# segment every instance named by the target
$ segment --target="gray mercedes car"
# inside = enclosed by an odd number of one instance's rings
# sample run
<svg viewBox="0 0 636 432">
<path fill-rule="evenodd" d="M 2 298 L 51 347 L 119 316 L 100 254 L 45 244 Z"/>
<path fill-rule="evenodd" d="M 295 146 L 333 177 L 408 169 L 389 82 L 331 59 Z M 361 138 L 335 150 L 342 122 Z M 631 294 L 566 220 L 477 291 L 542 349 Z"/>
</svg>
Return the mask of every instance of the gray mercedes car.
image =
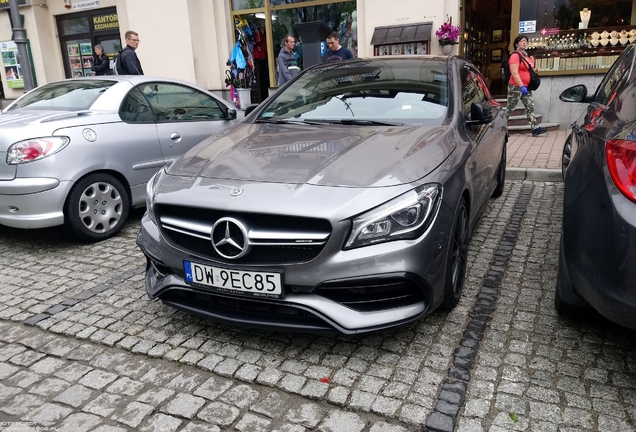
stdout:
<svg viewBox="0 0 636 432">
<path fill-rule="evenodd" d="M 239 124 L 209 138 L 157 173 L 148 184 L 147 205 L 137 243 L 147 257 L 146 288 L 148 296 L 176 308 L 215 320 L 252 327 L 357 333 L 389 327 L 419 318 L 441 306 L 450 308 L 458 304 L 464 284 L 469 237 L 490 197 L 501 195 L 504 185 L 507 131 L 503 110 L 490 96 L 483 77 L 471 64 L 458 57 L 427 56 L 415 58 L 382 58 L 325 64 L 307 69 L 261 104 Z"/>
<path fill-rule="evenodd" d="M 191 84 L 170 79 L 139 76 L 107 76 L 66 80 L 47 84 L 33 90 L 19 98 L 0 113 L 0 225 L 26 229 L 67 225 L 74 236 L 87 241 L 99 241 L 115 235 L 125 223 L 130 208 L 144 206 L 146 183 L 156 171 L 207 137 L 232 125 L 238 114 L 230 104 Z"/>
</svg>

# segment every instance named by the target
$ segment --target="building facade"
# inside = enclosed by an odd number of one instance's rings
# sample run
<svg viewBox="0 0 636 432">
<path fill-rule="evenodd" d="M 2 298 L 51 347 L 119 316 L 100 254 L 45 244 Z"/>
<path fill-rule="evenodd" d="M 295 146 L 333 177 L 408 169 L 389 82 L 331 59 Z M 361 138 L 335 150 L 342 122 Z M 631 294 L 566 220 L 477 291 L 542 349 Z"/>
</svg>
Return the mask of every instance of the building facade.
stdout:
<svg viewBox="0 0 636 432">
<path fill-rule="evenodd" d="M 38 85 L 70 77 L 90 75 L 93 45 L 100 43 L 111 57 L 125 44 L 124 35 L 127 30 L 136 30 L 141 40 L 137 52 L 146 74 L 178 78 L 226 95 L 229 86 L 250 88 L 255 103 L 266 97 L 269 89 L 276 86 L 276 58 L 281 48 L 281 39 L 288 33 L 296 36 L 300 64 L 313 48 L 310 37 L 297 25 L 308 22 L 322 21 L 339 35 L 342 44 L 359 57 L 404 54 L 442 54 L 435 32 L 443 23 L 449 21 L 462 27 L 458 45 L 452 45 L 452 52 L 470 59 L 485 76 L 493 94 L 504 96 L 507 88 L 500 78 L 500 63 L 512 48 L 512 40 L 521 33 L 527 35 L 543 81 L 535 96 L 538 107 L 554 111 L 555 92 L 580 78 L 593 87 L 626 45 L 636 41 L 636 27 L 631 25 L 636 14 L 635 0 L 582 0 L 574 3 L 567 0 L 514 0 L 312 0 L 18 0 L 29 42 L 35 78 Z M 0 72 L 4 97 L 10 99 L 18 97 L 25 91 L 20 86 L 20 71 L 15 56 L 7 0 L 0 0 L 0 42 L 4 65 Z M 570 113 L 557 121 L 565 123 L 578 113 Z"/>
</svg>

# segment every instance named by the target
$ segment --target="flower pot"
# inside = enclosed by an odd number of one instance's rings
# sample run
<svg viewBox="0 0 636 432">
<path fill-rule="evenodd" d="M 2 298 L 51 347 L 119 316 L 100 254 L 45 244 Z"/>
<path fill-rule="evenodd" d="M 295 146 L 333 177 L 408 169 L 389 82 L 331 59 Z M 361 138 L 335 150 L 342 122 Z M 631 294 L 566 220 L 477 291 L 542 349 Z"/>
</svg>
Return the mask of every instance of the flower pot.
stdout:
<svg viewBox="0 0 636 432">
<path fill-rule="evenodd" d="M 444 44 L 446 45 L 441 45 L 442 53 L 445 55 L 449 55 L 452 53 L 453 45 L 451 44 Z"/>
</svg>

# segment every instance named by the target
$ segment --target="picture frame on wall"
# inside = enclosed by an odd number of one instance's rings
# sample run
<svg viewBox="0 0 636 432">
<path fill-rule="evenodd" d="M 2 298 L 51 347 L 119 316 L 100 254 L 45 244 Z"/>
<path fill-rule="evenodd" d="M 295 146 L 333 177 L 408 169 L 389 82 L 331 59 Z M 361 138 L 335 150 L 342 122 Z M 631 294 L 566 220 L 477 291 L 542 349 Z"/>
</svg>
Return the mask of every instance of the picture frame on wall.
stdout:
<svg viewBox="0 0 636 432">
<path fill-rule="evenodd" d="M 500 62 L 502 59 L 502 49 L 492 49 L 491 52 L 491 62 Z"/>
<path fill-rule="evenodd" d="M 503 40 L 503 29 L 494 29 L 496 30 L 492 30 L 492 42 L 502 42 Z"/>
</svg>

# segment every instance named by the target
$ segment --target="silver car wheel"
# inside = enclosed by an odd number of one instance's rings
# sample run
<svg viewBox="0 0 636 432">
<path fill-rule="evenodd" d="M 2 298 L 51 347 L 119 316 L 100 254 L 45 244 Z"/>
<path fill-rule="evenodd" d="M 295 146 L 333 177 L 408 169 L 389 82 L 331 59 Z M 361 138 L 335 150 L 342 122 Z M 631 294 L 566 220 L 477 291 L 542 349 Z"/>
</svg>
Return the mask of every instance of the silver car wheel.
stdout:
<svg viewBox="0 0 636 432">
<path fill-rule="evenodd" d="M 96 233 L 104 233 L 109 231 L 116 227 L 122 217 L 123 207 L 123 200 L 120 192 L 111 184 L 104 182 L 97 182 L 86 187 L 80 196 L 78 204 L 78 212 L 79 218 L 84 226 L 90 231 Z"/>
</svg>

